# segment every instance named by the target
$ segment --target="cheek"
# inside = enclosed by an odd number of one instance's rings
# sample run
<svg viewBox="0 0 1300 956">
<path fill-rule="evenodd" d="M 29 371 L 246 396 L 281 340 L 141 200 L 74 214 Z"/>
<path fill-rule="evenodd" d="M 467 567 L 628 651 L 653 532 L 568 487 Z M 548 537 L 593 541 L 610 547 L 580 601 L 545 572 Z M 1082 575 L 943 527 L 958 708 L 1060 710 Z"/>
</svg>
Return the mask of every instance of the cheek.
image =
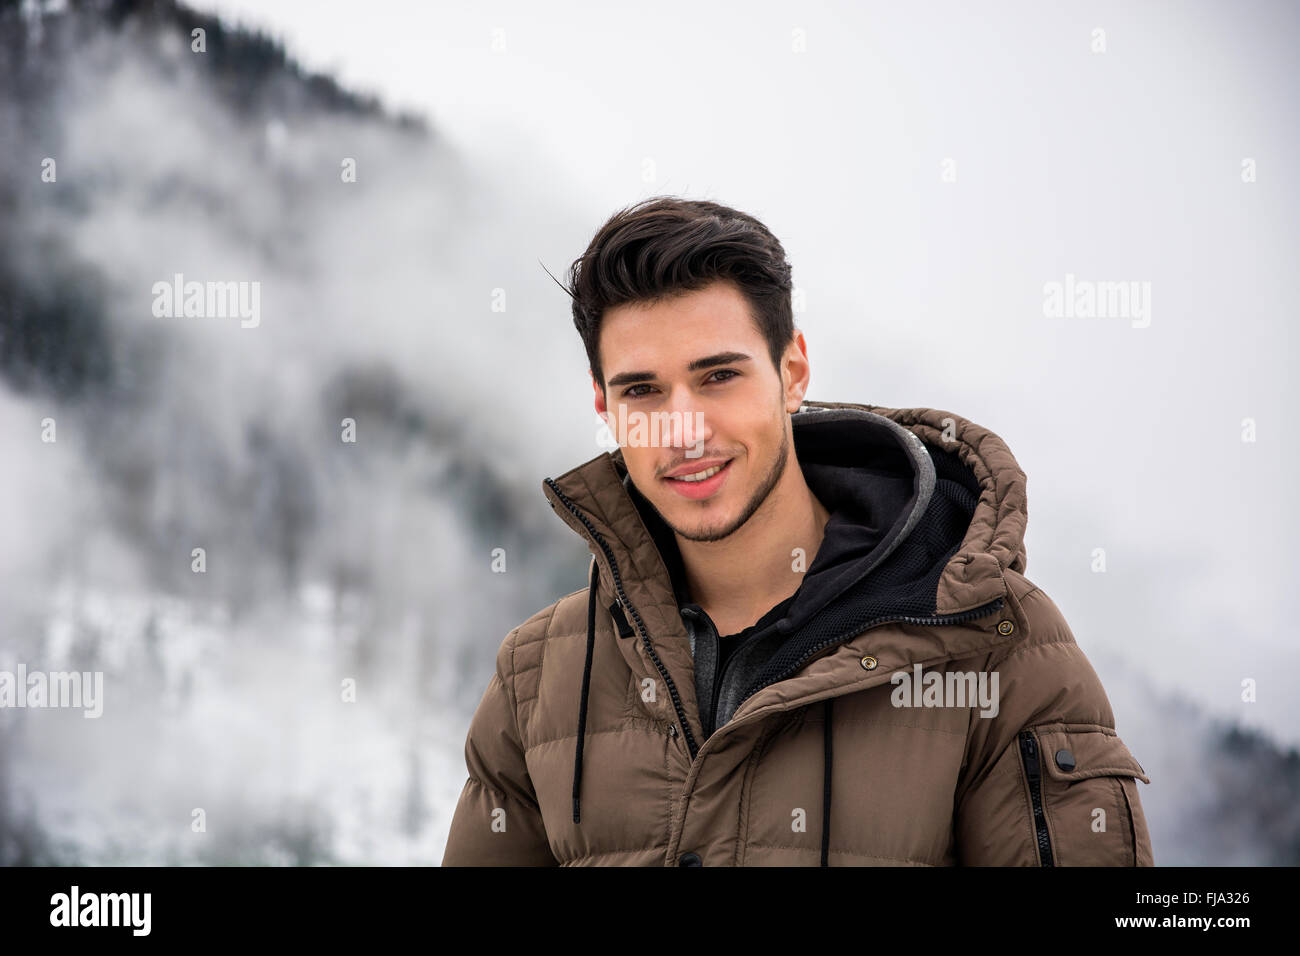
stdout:
<svg viewBox="0 0 1300 956">
<path fill-rule="evenodd" d="M 634 483 L 640 488 L 648 488 L 654 486 L 656 462 L 652 455 L 653 449 L 634 447 L 623 447 L 622 452 L 623 458 Z"/>
<path fill-rule="evenodd" d="M 748 465 L 753 466 L 755 462 L 761 462 L 773 457 L 779 449 L 782 437 L 780 427 L 783 423 L 775 422 L 769 417 L 762 416 L 756 412 L 741 421 L 735 421 L 730 434 L 733 439 L 731 446 L 743 451 Z"/>
</svg>

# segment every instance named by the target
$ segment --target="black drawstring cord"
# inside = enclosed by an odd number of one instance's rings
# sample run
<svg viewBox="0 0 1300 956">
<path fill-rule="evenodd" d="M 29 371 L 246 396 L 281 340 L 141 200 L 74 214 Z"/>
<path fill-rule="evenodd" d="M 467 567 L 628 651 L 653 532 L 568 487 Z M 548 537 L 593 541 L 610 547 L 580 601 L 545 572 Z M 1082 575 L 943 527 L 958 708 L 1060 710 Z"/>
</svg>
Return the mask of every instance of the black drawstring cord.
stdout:
<svg viewBox="0 0 1300 956">
<path fill-rule="evenodd" d="M 828 867 L 831 802 L 832 770 L 832 708 L 833 698 L 827 698 L 824 702 L 824 784 L 820 866 Z"/>
<path fill-rule="evenodd" d="M 580 823 L 580 791 L 589 687 L 594 647 L 596 596 L 598 581 L 598 567 L 593 557 L 590 581 L 585 662 L 583 675 L 574 764 L 573 801 L 573 819 L 575 823 Z"/>
</svg>

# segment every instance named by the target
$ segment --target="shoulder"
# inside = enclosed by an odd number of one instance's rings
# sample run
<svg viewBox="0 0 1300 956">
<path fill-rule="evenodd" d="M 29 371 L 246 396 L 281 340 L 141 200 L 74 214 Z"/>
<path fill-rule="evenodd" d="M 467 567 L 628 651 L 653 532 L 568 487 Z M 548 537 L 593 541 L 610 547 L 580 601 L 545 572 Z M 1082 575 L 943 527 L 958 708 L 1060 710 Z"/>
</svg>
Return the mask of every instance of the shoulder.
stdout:
<svg viewBox="0 0 1300 956">
<path fill-rule="evenodd" d="M 1008 584 L 1008 597 L 1002 618 L 1013 622 L 1014 628 L 989 659 L 987 668 L 997 676 L 1001 713 L 1013 726 L 1022 727 L 1053 721 L 1114 729 L 1114 715 L 1100 677 L 1072 632 L 1060 608 L 1043 589 L 1017 572 L 1003 571 Z"/>
<path fill-rule="evenodd" d="M 557 635 L 568 635 L 580 628 L 585 633 L 588 587 L 583 587 L 567 594 L 536 612 L 508 633 L 499 648 L 497 660 L 498 672 L 503 675 L 514 675 L 539 663 L 547 641 Z"/>
<path fill-rule="evenodd" d="M 582 642 L 572 638 L 586 633 L 588 588 L 584 587 L 568 594 L 539 610 L 509 632 L 498 649 L 493 682 L 502 688 L 514 717 L 515 731 L 523 741 L 535 740 L 538 704 L 542 697 L 544 669 L 560 677 L 551 679 L 552 696 L 560 700 L 569 700 L 567 659 Z M 558 646 L 567 641 L 570 647 Z"/>
<path fill-rule="evenodd" d="M 1014 629 L 1007 642 L 995 656 L 994 663 L 1014 657 L 1022 657 L 1035 649 L 1055 648 L 1059 651 L 1078 646 L 1062 611 L 1042 587 L 1016 571 L 1004 570 L 1004 578 L 1007 584 L 1008 599 L 1003 615 L 1013 623 Z"/>
</svg>

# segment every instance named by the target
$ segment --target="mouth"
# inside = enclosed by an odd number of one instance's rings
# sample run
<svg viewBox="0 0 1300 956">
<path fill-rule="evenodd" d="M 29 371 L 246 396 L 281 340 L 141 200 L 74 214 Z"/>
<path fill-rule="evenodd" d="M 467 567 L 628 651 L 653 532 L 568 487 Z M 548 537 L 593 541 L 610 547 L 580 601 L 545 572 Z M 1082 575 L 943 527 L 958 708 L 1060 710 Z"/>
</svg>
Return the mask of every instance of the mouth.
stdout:
<svg viewBox="0 0 1300 956">
<path fill-rule="evenodd" d="M 725 463 L 704 469 L 696 473 L 666 478 L 662 479 L 675 491 L 682 496 L 695 500 L 710 497 L 721 487 L 729 474 L 730 466 L 735 459 L 728 459 Z"/>
</svg>

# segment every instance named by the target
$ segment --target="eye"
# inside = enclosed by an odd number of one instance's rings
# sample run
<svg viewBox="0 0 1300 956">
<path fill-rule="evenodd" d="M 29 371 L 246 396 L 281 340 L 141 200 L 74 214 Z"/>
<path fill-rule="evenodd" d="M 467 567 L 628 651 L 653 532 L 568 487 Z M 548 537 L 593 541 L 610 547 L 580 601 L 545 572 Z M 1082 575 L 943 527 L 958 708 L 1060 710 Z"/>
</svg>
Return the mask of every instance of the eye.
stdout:
<svg viewBox="0 0 1300 956">
<path fill-rule="evenodd" d="M 740 373 L 732 369 L 719 369 L 712 372 L 706 379 L 706 383 L 724 383 L 734 377 L 738 377 Z M 640 383 L 629 386 L 622 392 L 622 396 L 628 398 L 644 397 L 649 392 L 638 392 L 637 389 L 650 389 L 654 387 L 644 383 Z M 725 376 L 720 378 L 715 376 Z"/>
</svg>

